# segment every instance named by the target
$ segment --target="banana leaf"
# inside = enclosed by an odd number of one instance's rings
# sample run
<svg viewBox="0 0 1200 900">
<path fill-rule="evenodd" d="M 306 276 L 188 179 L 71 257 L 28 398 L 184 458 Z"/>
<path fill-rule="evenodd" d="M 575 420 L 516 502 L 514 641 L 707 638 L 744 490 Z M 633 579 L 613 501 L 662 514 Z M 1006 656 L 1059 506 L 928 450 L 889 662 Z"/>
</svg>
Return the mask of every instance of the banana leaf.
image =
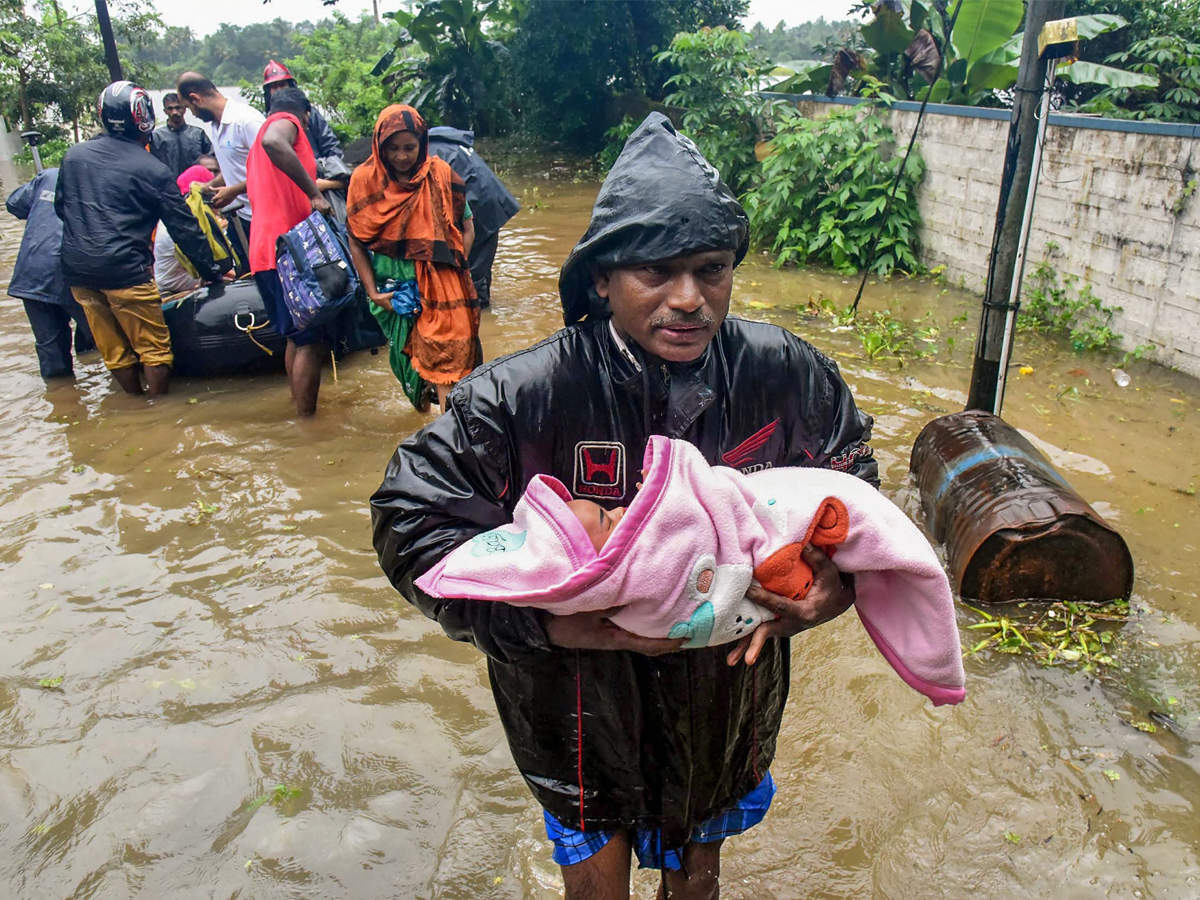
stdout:
<svg viewBox="0 0 1200 900">
<path fill-rule="evenodd" d="M 1129 23 L 1121 16 L 1113 14 L 1093 14 L 1075 16 L 1078 36 L 1080 40 L 1088 40 L 1100 35 L 1124 27 Z"/>
<path fill-rule="evenodd" d="M 1059 67 L 1056 74 L 1064 79 L 1077 84 L 1087 83 L 1101 85 L 1112 88 L 1153 88 L 1158 86 L 1158 79 L 1154 76 L 1131 72 L 1113 67 L 1086 61 L 1077 61 L 1069 65 Z"/>
<path fill-rule="evenodd" d="M 951 41 L 957 56 L 971 64 L 1007 42 L 1021 23 L 1024 11 L 1023 0 L 962 0 L 962 6 L 951 36 Z"/>
<path fill-rule="evenodd" d="M 868 45 L 881 54 L 891 55 L 901 53 L 911 44 L 915 37 L 915 32 L 907 27 L 903 20 L 902 15 L 886 5 L 879 5 L 874 20 L 861 26 L 861 35 Z"/>
</svg>

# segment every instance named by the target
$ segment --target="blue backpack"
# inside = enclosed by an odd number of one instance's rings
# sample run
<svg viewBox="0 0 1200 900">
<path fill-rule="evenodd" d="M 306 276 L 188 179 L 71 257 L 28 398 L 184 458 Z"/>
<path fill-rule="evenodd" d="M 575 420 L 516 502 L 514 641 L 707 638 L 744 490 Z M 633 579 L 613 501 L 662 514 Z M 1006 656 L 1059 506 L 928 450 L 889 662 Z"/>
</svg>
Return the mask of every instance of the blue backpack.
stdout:
<svg viewBox="0 0 1200 900">
<path fill-rule="evenodd" d="M 282 286 L 285 303 L 297 328 L 302 329 L 325 323 L 355 300 L 360 284 L 350 256 L 347 236 L 343 226 L 315 211 L 279 238 L 277 244 L 277 270 Z"/>
</svg>

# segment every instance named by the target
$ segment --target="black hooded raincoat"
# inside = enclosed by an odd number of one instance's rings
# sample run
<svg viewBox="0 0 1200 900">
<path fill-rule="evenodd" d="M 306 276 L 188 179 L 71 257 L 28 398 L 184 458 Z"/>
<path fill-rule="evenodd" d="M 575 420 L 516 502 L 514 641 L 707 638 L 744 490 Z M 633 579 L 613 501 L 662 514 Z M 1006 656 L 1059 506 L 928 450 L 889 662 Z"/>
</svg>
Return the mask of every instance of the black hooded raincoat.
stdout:
<svg viewBox="0 0 1200 900">
<path fill-rule="evenodd" d="M 703 355 L 691 364 L 667 364 L 615 339 L 604 302 L 591 290 L 588 263 L 628 264 L 708 249 L 735 248 L 739 261 L 746 249 L 746 216 L 712 168 L 663 116 L 653 114 L 635 131 L 601 189 L 588 231 L 565 264 L 559 285 L 568 327 L 534 347 L 478 368 L 451 393 L 446 414 L 399 445 L 371 502 L 375 544 L 383 569 L 399 591 L 455 639 L 472 642 L 487 655 L 493 691 L 513 756 L 539 803 L 568 826 L 585 830 L 658 825 L 672 844 L 682 844 L 691 828 L 734 804 L 762 780 L 772 759 L 789 684 L 789 641 L 773 638 L 754 667 L 725 665 L 728 647 L 687 650 L 652 658 L 629 652 L 566 650 L 549 646 L 539 611 L 482 601 L 433 599 L 414 587 L 412 581 L 464 540 L 511 520 L 513 506 L 535 473 L 551 473 L 579 495 L 613 506 L 632 502 L 646 440 L 652 432 L 689 440 L 712 462 L 749 470 L 782 465 L 834 467 L 877 482 L 868 439 L 871 420 L 858 411 L 834 364 L 796 336 L 772 325 L 727 318 Z"/>
</svg>

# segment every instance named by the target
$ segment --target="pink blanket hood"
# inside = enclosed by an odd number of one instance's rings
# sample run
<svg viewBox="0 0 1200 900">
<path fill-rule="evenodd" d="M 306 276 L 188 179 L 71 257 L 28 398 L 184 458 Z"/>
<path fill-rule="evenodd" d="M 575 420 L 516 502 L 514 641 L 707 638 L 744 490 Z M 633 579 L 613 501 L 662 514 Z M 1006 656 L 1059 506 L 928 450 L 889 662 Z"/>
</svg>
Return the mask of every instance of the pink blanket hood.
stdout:
<svg viewBox="0 0 1200 900">
<path fill-rule="evenodd" d="M 561 481 L 546 475 L 535 476 L 515 508 L 513 522 L 477 536 L 457 548 L 415 582 L 431 596 L 498 601 L 565 614 L 621 607 L 609 618 L 622 628 L 649 637 L 684 637 L 686 647 L 713 646 L 736 640 L 775 616 L 744 598 L 756 566 L 782 547 L 803 538 L 827 498 L 838 498 L 847 508 L 850 530 L 833 558 L 841 571 L 855 574 L 857 612 L 871 639 L 904 681 L 938 705 L 962 701 L 965 681 L 951 589 L 937 556 L 920 530 L 889 500 L 865 482 L 844 473 L 812 468 L 770 469 L 747 475 L 726 467 L 711 467 L 696 448 L 686 442 L 652 435 L 645 451 L 643 485 L 599 554 L 566 504 L 572 497 Z"/>
</svg>

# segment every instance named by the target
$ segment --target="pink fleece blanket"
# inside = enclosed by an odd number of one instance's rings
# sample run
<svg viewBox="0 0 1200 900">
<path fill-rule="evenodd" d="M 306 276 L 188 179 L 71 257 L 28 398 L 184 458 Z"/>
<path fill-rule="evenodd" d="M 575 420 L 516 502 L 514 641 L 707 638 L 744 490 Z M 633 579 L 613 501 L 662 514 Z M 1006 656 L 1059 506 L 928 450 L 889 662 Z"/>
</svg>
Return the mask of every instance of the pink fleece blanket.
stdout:
<svg viewBox="0 0 1200 900">
<path fill-rule="evenodd" d="M 905 682 L 938 705 L 962 701 L 965 681 L 951 591 L 944 570 L 926 538 L 901 510 L 868 484 L 848 474 L 813 468 L 771 468 L 746 475 L 728 467 L 711 467 L 696 448 L 686 442 L 653 435 L 645 451 L 643 486 L 599 553 L 566 503 L 572 496 L 553 476 L 536 475 L 515 508 L 513 522 L 477 536 L 454 550 L 415 582 L 431 596 L 498 601 L 565 614 L 621 607 L 610 619 L 622 628 L 647 637 L 687 637 L 687 647 L 714 646 L 736 640 L 775 616 L 744 597 L 756 569 L 791 544 L 811 537 L 816 521 L 834 505 L 845 514 L 845 538 L 836 546 L 834 560 L 841 571 L 855 574 L 857 613 L 873 642 Z"/>
</svg>

